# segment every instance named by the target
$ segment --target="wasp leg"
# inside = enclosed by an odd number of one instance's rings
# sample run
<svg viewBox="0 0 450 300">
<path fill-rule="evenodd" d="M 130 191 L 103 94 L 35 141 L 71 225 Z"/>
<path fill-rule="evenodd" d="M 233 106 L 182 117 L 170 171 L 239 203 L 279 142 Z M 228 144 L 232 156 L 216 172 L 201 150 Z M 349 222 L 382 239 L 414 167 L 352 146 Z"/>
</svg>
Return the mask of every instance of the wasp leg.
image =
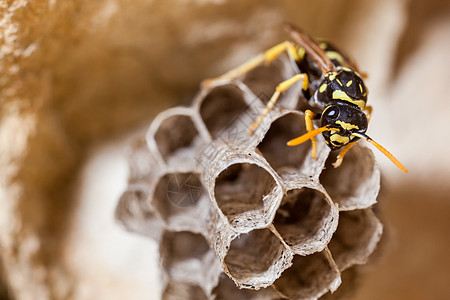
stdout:
<svg viewBox="0 0 450 300">
<path fill-rule="evenodd" d="M 352 142 L 343 147 L 336 160 L 332 165 L 336 168 L 340 166 L 342 164 L 343 160 L 343 159 L 345 155 L 358 141 L 354 141 L 356 142 Z"/>
<path fill-rule="evenodd" d="M 315 119 L 316 119 L 320 116 L 310 110 L 306 110 L 305 113 L 305 120 L 307 132 L 309 132 L 313 131 L 313 124 L 312 120 Z M 311 138 L 312 148 L 311 156 L 314 160 L 316 158 L 317 146 L 317 142 L 315 137 L 313 137 Z"/>
<path fill-rule="evenodd" d="M 302 89 L 307 90 L 309 85 L 308 81 L 308 77 L 306 73 L 301 73 L 303 74 L 298 74 L 289 79 L 286 80 L 277 85 L 275 93 L 274 93 L 263 111 L 257 120 L 257 121 L 252 124 L 249 129 L 249 134 L 252 135 L 267 114 L 274 106 L 280 95 L 296 82 L 299 80 L 302 80 Z"/>
<path fill-rule="evenodd" d="M 207 79 L 202 82 L 202 86 L 207 86 L 212 84 L 213 82 L 226 79 L 229 80 L 235 79 L 241 75 L 245 74 L 259 65 L 264 62 L 268 64 L 274 60 L 285 51 L 287 50 L 291 56 L 293 56 L 296 61 L 300 60 L 300 57 L 294 45 L 290 41 L 286 41 L 271 48 L 270 49 L 237 67 L 216 78 Z"/>
</svg>

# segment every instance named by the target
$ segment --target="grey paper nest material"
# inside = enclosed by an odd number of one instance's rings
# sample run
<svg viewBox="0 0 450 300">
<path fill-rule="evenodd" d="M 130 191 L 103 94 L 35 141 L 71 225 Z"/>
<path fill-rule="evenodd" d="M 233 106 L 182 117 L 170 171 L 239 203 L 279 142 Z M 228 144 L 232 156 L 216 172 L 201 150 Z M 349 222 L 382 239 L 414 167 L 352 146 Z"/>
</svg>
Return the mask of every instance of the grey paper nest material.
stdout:
<svg viewBox="0 0 450 300">
<path fill-rule="evenodd" d="M 335 169 L 330 165 L 336 158 L 336 154 L 331 153 L 321 138 L 318 139 L 318 159 L 311 159 L 311 144 L 305 143 L 296 147 L 286 147 L 286 141 L 306 132 L 303 112 L 299 108 L 305 105 L 299 89 L 294 86 L 280 99 L 278 107 L 269 114 L 252 137 L 247 134 L 248 127 L 257 118 L 275 87 L 280 82 L 296 73 L 287 57 L 282 57 L 269 66 L 261 66 L 238 80 L 218 82 L 213 86 L 201 89 L 191 107 L 177 107 L 161 113 L 151 124 L 145 142 L 141 141 L 132 146 L 129 185 L 118 204 L 117 217 L 129 229 L 149 236 L 159 241 L 164 275 L 163 299 L 302 299 L 314 299 L 338 288 L 341 282 L 341 272 L 357 264 L 363 264 L 375 248 L 382 232 L 382 225 L 371 210 L 379 190 L 380 176 L 371 151 L 360 143 L 351 149 L 340 168 Z"/>
</svg>

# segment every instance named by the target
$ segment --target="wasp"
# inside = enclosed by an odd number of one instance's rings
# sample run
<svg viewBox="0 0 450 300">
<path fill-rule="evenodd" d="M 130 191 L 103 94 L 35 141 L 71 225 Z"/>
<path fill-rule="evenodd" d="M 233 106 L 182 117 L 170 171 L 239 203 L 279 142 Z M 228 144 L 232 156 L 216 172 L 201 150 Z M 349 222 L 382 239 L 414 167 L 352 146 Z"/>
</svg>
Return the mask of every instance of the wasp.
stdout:
<svg viewBox="0 0 450 300">
<path fill-rule="evenodd" d="M 397 166 L 401 170 L 407 173 L 407 169 L 388 151 L 366 134 L 372 110 L 372 107 L 367 105 L 367 96 L 368 92 L 364 82 L 365 74 L 360 73 L 356 64 L 331 45 L 325 42 L 317 43 L 310 36 L 300 29 L 290 24 L 286 24 L 285 29 L 291 37 L 294 42 L 286 41 L 275 46 L 238 67 L 233 69 L 219 77 L 204 81 L 203 84 L 208 84 L 212 81 L 224 79 L 233 79 L 248 72 L 262 63 L 268 64 L 286 51 L 295 61 L 300 72 L 294 76 L 278 84 L 275 91 L 264 110 L 256 121 L 249 127 L 249 133 L 253 134 L 263 119 L 274 106 L 280 95 L 296 82 L 301 82 L 303 94 L 312 108 L 305 111 L 306 134 L 287 142 L 287 146 L 297 146 L 311 139 L 312 147 L 311 156 L 316 159 L 317 145 L 316 136 L 322 134 L 325 142 L 331 150 L 341 150 L 333 167 L 339 167 L 345 155 L 355 143 L 362 139 L 372 144 Z M 320 120 L 320 128 L 314 129 L 313 120 Z"/>
</svg>

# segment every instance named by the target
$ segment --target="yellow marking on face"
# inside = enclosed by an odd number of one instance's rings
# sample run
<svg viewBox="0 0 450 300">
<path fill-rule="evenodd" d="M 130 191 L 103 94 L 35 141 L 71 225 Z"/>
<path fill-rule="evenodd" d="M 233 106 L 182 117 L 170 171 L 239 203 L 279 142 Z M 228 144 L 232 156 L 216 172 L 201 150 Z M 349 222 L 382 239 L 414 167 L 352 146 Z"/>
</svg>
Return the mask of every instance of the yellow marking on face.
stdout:
<svg viewBox="0 0 450 300">
<path fill-rule="evenodd" d="M 323 50 L 325 50 L 327 47 L 328 46 L 326 42 L 321 42 L 319 45 L 319 47 Z"/>
<path fill-rule="evenodd" d="M 319 91 L 321 93 L 322 93 L 326 90 L 327 86 L 327 85 L 328 84 L 324 83 L 320 86 Z"/>
<path fill-rule="evenodd" d="M 363 92 L 363 88 L 361 84 L 359 84 L 359 88 L 361 93 Z"/>
<path fill-rule="evenodd" d="M 343 86 L 342 82 L 338 79 L 336 79 L 336 80 L 340 86 Z"/>
<path fill-rule="evenodd" d="M 343 64 L 344 63 L 344 59 L 342 55 L 339 53 L 335 51 L 327 51 L 326 53 L 327 57 L 331 60 L 335 59 L 339 64 Z"/>
<path fill-rule="evenodd" d="M 337 72 L 333 72 L 329 74 L 327 74 L 329 78 L 330 81 L 333 81 L 337 75 Z"/>
<path fill-rule="evenodd" d="M 333 100 L 334 99 L 338 99 L 349 102 L 356 105 L 362 109 L 366 108 L 365 107 L 365 101 L 363 100 L 354 100 L 349 97 L 344 91 L 339 90 L 335 90 L 332 95 Z"/>
<path fill-rule="evenodd" d="M 353 81 L 352 83 L 352 80 L 351 80 L 347 82 L 346 86 L 349 87 L 351 84 L 352 86 Z"/>
<path fill-rule="evenodd" d="M 353 71 L 353 70 L 347 67 L 342 67 L 343 70 L 349 72 Z"/>
<path fill-rule="evenodd" d="M 344 145 L 349 143 L 350 142 L 350 138 L 345 136 L 342 136 L 338 134 L 334 134 L 330 136 L 330 141 L 332 142 L 336 142 Z"/>
<path fill-rule="evenodd" d="M 348 123 L 338 120 L 334 123 L 341 125 L 340 126 L 346 130 L 357 129 L 358 129 L 360 128 L 356 125 Z"/>
</svg>

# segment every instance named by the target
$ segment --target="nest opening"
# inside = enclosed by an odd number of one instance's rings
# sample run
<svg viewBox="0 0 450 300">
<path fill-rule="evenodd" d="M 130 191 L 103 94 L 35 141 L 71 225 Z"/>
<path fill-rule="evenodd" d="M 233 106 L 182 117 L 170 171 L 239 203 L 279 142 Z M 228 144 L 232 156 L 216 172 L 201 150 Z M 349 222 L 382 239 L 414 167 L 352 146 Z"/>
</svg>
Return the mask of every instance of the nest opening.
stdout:
<svg viewBox="0 0 450 300">
<path fill-rule="evenodd" d="M 350 299 L 354 299 L 355 293 L 361 284 L 361 274 L 359 269 L 355 268 L 350 268 L 340 273 L 341 280 L 342 282 L 337 290 L 332 292 L 331 290 L 324 295 L 319 299 L 323 300 L 329 300 Z"/>
<path fill-rule="evenodd" d="M 237 226 L 241 221 L 256 222 L 255 218 L 264 218 L 264 212 L 266 196 L 274 189 L 276 183 L 272 175 L 263 168 L 257 165 L 248 163 L 236 163 L 223 170 L 216 179 L 214 191 L 217 204 L 232 226 Z"/>
<path fill-rule="evenodd" d="M 184 273 L 188 270 L 197 271 L 201 269 L 202 260 L 209 251 L 208 243 L 202 235 L 186 231 L 176 232 L 170 232 L 166 231 L 161 242 L 161 253 L 163 265 L 167 272 L 171 275 L 171 268 L 177 268 L 182 269 Z"/>
<path fill-rule="evenodd" d="M 181 282 L 170 281 L 164 290 L 162 296 L 162 300 L 169 300 L 190 299 L 203 300 L 207 300 L 208 298 L 202 288 L 196 284 L 191 283 Z"/>
<path fill-rule="evenodd" d="M 116 208 L 115 217 L 129 230 L 155 238 L 157 238 L 161 230 L 161 226 L 149 204 L 149 200 L 148 187 L 144 185 L 144 186 L 129 188 L 123 193 Z"/>
<path fill-rule="evenodd" d="M 144 187 L 136 189 L 127 189 L 121 196 L 119 202 L 120 206 L 118 206 L 117 213 L 121 215 L 144 215 L 148 214 L 151 215 L 151 212 L 148 201 L 149 199 L 148 191 Z"/>
<path fill-rule="evenodd" d="M 154 166 L 158 163 L 148 148 L 145 138 L 141 138 L 133 141 L 131 148 L 131 152 L 128 160 L 129 162 L 129 181 L 138 180 L 145 177 L 149 177 L 155 169 Z"/>
<path fill-rule="evenodd" d="M 120 219 L 120 220 L 132 218 L 138 218 L 144 220 L 147 218 L 153 218 L 153 213 L 149 205 L 149 198 L 148 191 L 143 187 L 141 188 L 134 188 L 132 189 L 128 188 L 122 195 L 119 200 L 119 205 L 116 210 L 116 217 Z"/>
<path fill-rule="evenodd" d="M 274 225 L 287 244 L 294 249 L 294 251 L 302 249 L 305 244 L 310 244 L 319 239 L 318 236 L 333 219 L 330 216 L 332 212 L 330 204 L 326 200 L 326 196 L 318 190 L 307 188 L 289 190 L 282 200 L 280 207 L 277 211 L 274 221 Z"/>
<path fill-rule="evenodd" d="M 169 224 L 176 221 L 181 222 L 186 218 L 188 222 L 192 222 L 192 219 L 196 220 L 200 217 L 196 214 L 196 210 L 199 206 L 203 199 L 206 201 L 207 195 L 205 190 L 197 174 L 189 172 L 184 173 L 169 173 L 160 178 L 156 186 L 153 199 L 154 206 L 158 211 L 162 219 Z"/>
<path fill-rule="evenodd" d="M 277 59 L 269 64 L 264 63 L 246 73 L 243 82 L 246 86 L 266 104 L 267 104 L 274 93 L 278 84 L 290 78 L 296 74 L 292 67 L 282 59 Z M 290 106 L 288 101 L 291 91 L 295 89 L 292 87 L 278 98 L 277 105 L 285 107 Z"/>
<path fill-rule="evenodd" d="M 155 141 L 159 151 L 166 162 L 168 162 L 171 157 L 179 156 L 182 152 L 187 150 L 195 144 L 195 140 L 201 140 L 199 132 L 195 126 L 193 121 L 189 116 L 183 115 L 174 115 L 162 121 L 154 136 Z"/>
<path fill-rule="evenodd" d="M 355 264 L 363 264 L 374 249 L 380 238 L 381 232 L 381 224 L 370 209 L 364 210 L 344 211 L 340 213 L 340 215 L 338 227 L 331 241 L 328 246 L 333 255 L 335 261 L 340 270 L 343 270 Z"/>
<path fill-rule="evenodd" d="M 278 261 L 286 257 L 285 249 L 281 241 L 268 229 L 257 229 L 248 233 L 242 234 L 232 241 L 227 254 L 225 257 L 224 262 L 227 266 L 230 273 L 235 280 L 242 281 L 252 280 L 259 277 L 263 277 Z"/>
<path fill-rule="evenodd" d="M 271 124 L 270 128 L 259 145 L 258 148 L 271 166 L 277 171 L 283 167 L 290 167 L 299 168 L 301 167 L 311 148 L 311 143 L 309 142 L 296 146 L 287 146 L 287 142 L 290 140 L 306 133 L 306 127 L 304 117 L 301 115 L 293 113 L 289 113 L 281 117 Z"/>
<path fill-rule="evenodd" d="M 275 281 L 274 286 L 279 292 L 290 299 L 315 299 L 327 292 L 334 283 L 340 276 L 338 270 L 334 268 L 326 254 L 323 252 L 319 252 L 314 254 L 306 256 L 294 256 L 292 267 L 288 269 Z"/>
<path fill-rule="evenodd" d="M 320 181 L 334 202 L 339 204 L 340 209 L 350 209 L 367 207 L 373 204 L 371 199 L 367 200 L 367 191 L 371 189 L 367 185 L 373 184 L 372 178 L 374 173 L 375 163 L 372 152 L 367 148 L 355 144 L 345 156 L 341 166 L 335 169 L 332 165 L 336 159 L 337 152 L 333 151 L 326 161 L 325 168 L 320 177 Z M 370 201 L 366 205 L 365 201 Z"/>
<path fill-rule="evenodd" d="M 226 134 L 227 130 L 236 130 L 234 123 L 239 123 L 239 117 L 247 108 L 247 104 L 244 98 L 243 91 L 236 86 L 229 83 L 228 85 L 220 86 L 213 88 L 209 93 L 202 101 L 200 107 L 200 115 L 203 120 L 206 127 L 214 139 L 222 135 Z M 245 125 L 245 131 L 249 125 Z M 240 125 L 244 127 L 244 123 Z"/>
</svg>

